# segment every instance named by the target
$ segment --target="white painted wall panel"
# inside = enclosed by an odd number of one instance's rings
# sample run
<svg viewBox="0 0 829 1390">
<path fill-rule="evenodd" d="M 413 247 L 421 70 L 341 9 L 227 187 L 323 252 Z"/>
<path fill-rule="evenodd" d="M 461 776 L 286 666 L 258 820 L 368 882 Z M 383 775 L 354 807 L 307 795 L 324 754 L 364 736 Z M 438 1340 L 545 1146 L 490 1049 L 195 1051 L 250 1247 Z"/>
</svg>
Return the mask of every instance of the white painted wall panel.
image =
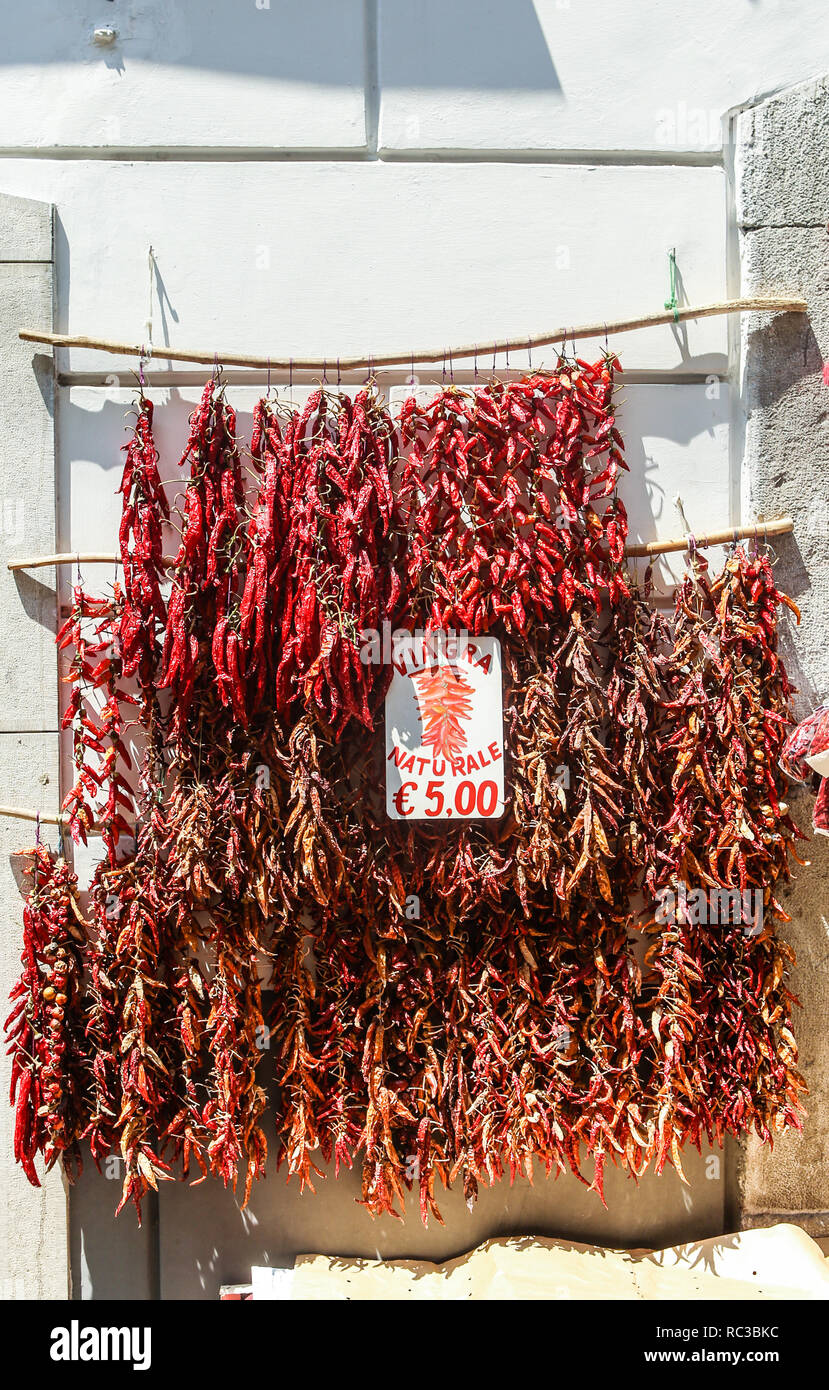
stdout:
<svg viewBox="0 0 829 1390">
<path fill-rule="evenodd" d="M 27 555 L 52 552 L 55 538 L 55 454 L 53 412 L 53 386 L 48 357 L 41 356 L 33 370 L 27 346 L 14 338 L 20 315 L 38 311 L 48 322 L 52 297 L 52 265 L 46 263 L 0 264 L 0 333 L 2 372 L 0 399 L 0 608 L 3 638 L 0 668 L 2 687 L 1 730 L 54 730 L 56 726 L 57 684 L 52 637 L 55 618 L 53 572 L 9 572 L 5 566 Z M 49 226 L 48 206 L 43 221 Z"/>
<path fill-rule="evenodd" d="M 58 329 L 138 343 L 145 341 L 149 285 L 147 251 L 152 242 L 162 283 L 154 285 L 154 341 L 185 347 L 295 355 L 355 353 L 470 343 L 662 309 L 667 291 L 667 248 L 675 245 L 687 301 L 700 303 L 723 297 L 725 290 L 725 197 L 723 172 L 714 168 L 595 168 L 564 166 L 351 162 L 162 164 L 88 161 L 0 160 L 0 189 L 54 200 L 57 206 Z M 667 326 L 625 336 L 615 344 L 627 368 L 722 370 L 725 364 L 726 320 L 712 318 L 674 330 Z M 61 366 L 80 370 L 125 371 L 119 360 L 75 349 L 60 355 Z"/>
<path fill-rule="evenodd" d="M 630 469 L 619 486 L 628 511 L 631 542 L 673 538 L 684 534 L 674 500 L 678 493 L 683 499 L 689 524 L 698 534 L 736 524 L 731 508 L 729 444 L 730 394 L 726 385 L 712 381 L 706 385 L 662 385 L 620 386 L 619 426 L 625 441 L 625 455 Z M 685 571 L 682 553 L 659 556 L 654 569 L 657 586 L 667 588 L 681 578 Z M 713 574 L 725 557 L 722 547 L 705 552 Z M 643 574 L 645 561 L 638 566 Z"/>
<path fill-rule="evenodd" d="M 0 56 L 0 142 L 1 146 L 150 147 L 156 146 L 355 147 L 365 144 L 363 0 L 164 0 L 117 0 L 113 3 L 91 3 L 85 0 L 29 0 L 25 6 L 7 7 Z M 111 45 L 97 46 L 91 37 L 98 26 L 113 27 L 118 37 Z"/>
<path fill-rule="evenodd" d="M 722 113 L 759 93 L 820 73 L 829 67 L 829 31 L 824 0 L 698 0 L 695 4 L 672 5 L 660 0 L 452 0 L 380 0 L 381 148 L 477 148 L 677 152 L 711 150 L 722 146 Z"/>
</svg>

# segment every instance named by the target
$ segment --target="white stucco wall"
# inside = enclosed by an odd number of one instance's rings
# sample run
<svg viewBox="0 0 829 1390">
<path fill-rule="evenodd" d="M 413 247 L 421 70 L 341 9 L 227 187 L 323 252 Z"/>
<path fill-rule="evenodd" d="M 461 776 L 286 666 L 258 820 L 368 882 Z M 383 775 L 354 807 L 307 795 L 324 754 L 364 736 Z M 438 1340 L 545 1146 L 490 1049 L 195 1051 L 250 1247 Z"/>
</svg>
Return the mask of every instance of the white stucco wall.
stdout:
<svg viewBox="0 0 829 1390">
<path fill-rule="evenodd" d="M 675 246 L 685 300 L 707 302 L 738 288 L 735 223 L 723 132 L 725 111 L 829 69 L 825 0 L 703 0 L 679 7 L 656 0 L 62 0 L 34 0 L 6 10 L 0 51 L 0 191 L 55 205 L 55 328 L 64 331 L 145 342 L 151 290 L 147 254 L 154 247 L 151 311 L 154 342 L 188 347 L 328 356 L 334 376 L 337 353 L 481 340 L 660 309 L 667 294 L 667 250 Z M 740 336 L 721 318 L 621 337 L 614 343 L 628 372 L 621 420 L 632 472 L 623 489 L 636 533 L 644 538 L 678 531 L 672 497 L 681 490 L 692 526 L 699 530 L 740 520 L 742 433 L 734 352 Z M 114 548 L 120 448 L 134 362 L 87 352 L 57 353 L 57 539 L 61 549 Z M 716 1231 L 723 1219 L 724 1189 L 701 1170 L 687 1199 L 667 1183 L 620 1199 L 616 1238 Z M 173 467 L 202 374 L 159 362 L 150 370 L 164 466 Z M 555 1230 L 568 1203 L 562 1182 L 539 1197 L 494 1198 L 486 1234 L 511 1220 Z M 76 1266 L 82 1293 L 102 1293 L 111 1274 L 107 1229 L 77 1233 Z M 169 1292 L 190 1288 L 185 1191 L 163 1236 Z M 300 1241 L 324 1244 L 354 1195 L 327 1192 L 317 1221 L 304 1204 Z M 406 1236 L 411 1253 L 454 1253 L 469 1243 L 460 1213 L 446 1236 Z M 42 530 L 28 519 L 1 537 L 6 556 L 36 549 Z M 209 1296 L 217 1279 L 245 1275 L 199 1247 L 201 1289 Z M 402 1253 L 401 1236 L 365 1218 L 369 1248 Z M 233 390 L 245 429 L 258 389 L 248 373 Z M 143 1271 L 128 1287 L 150 1290 L 153 1258 L 145 1242 L 129 1249 Z M 279 1207 L 280 1250 L 290 1254 L 291 1208 Z M 19 310 L 30 326 L 45 325 L 43 305 L 34 297 Z M 209 1245 L 211 1201 L 201 1188 L 199 1229 Z M 101 24 L 118 31 L 114 45 L 96 47 L 91 34 Z M 85 1213 L 114 1194 L 87 1191 Z M 398 388 L 405 374 L 387 374 L 388 389 Z"/>
</svg>

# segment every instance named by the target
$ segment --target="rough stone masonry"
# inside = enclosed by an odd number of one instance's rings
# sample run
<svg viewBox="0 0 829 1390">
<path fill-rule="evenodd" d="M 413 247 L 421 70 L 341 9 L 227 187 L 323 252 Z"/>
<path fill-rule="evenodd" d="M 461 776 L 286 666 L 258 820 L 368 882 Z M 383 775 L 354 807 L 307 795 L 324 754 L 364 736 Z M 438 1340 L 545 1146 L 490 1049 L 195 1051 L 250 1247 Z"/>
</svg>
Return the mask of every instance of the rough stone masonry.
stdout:
<svg viewBox="0 0 829 1390">
<path fill-rule="evenodd" d="M 803 610 L 800 627 L 786 621 L 782 650 L 798 693 L 797 706 L 800 717 L 829 695 L 829 389 L 821 369 L 829 351 L 829 78 L 798 86 L 735 114 L 731 124 L 741 291 L 745 294 L 802 292 L 809 305 L 808 315 L 746 315 L 742 324 L 740 363 L 742 419 L 735 421 L 737 437 L 743 429 L 742 493 L 744 518 L 791 514 L 795 531 L 777 542 L 779 584 Z M 809 1086 L 808 1115 L 803 1135 L 788 1134 L 770 1151 L 751 1140 L 737 1164 L 737 1216 L 742 1226 L 768 1225 L 779 1218 L 795 1220 L 814 1236 L 829 1235 L 829 979 L 829 839 L 815 836 L 802 851 L 811 867 L 799 868 L 785 904 L 793 919 L 784 932 L 799 957 L 793 985 L 804 1007 L 795 1015 L 801 1067 Z M 791 806 L 803 828 L 810 833 L 812 796 L 793 791 Z"/>
</svg>

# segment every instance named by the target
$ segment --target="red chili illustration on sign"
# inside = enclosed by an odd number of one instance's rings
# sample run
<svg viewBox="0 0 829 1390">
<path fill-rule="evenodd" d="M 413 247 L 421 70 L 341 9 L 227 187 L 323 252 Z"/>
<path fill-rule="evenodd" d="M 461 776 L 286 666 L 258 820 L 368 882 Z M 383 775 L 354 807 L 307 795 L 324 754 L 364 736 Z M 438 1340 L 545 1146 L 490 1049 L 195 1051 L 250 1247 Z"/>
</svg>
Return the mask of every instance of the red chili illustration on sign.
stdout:
<svg viewBox="0 0 829 1390">
<path fill-rule="evenodd" d="M 420 718 L 424 729 L 423 746 L 432 748 L 434 756 L 450 760 L 457 759 L 467 746 L 467 737 L 464 726 L 472 716 L 472 687 L 452 664 L 448 664 L 435 669 L 418 673 L 413 677 L 417 694 Z"/>
</svg>

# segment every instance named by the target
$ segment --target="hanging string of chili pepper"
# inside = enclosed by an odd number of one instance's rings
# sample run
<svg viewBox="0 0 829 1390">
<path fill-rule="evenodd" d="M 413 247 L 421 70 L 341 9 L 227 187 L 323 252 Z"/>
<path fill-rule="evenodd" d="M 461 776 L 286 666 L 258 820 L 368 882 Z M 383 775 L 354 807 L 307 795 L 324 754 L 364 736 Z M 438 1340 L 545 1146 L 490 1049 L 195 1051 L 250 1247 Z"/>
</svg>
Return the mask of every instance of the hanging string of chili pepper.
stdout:
<svg viewBox="0 0 829 1390">
<path fill-rule="evenodd" d="M 62 803 L 73 841 L 86 843 L 89 831 L 99 818 L 108 861 L 114 865 L 119 837 L 132 831 L 123 813 L 132 811 L 133 801 L 124 775 L 133 765 L 123 738 L 124 728 L 122 706 L 136 705 L 136 698 L 121 687 L 122 670 L 118 634 L 122 620 L 123 601 L 119 586 L 115 583 L 111 599 L 96 598 L 85 593 L 79 584 L 74 588 L 72 609 L 56 638 L 59 651 L 72 647 L 73 654 L 64 679 L 72 688 L 61 723 L 62 730 L 72 729 L 73 755 L 77 779 Z M 105 786 L 108 790 L 105 804 L 98 808 L 98 801 Z M 91 763 L 87 754 L 96 755 Z"/>
<path fill-rule="evenodd" d="M 11 1065 L 10 1102 L 15 1107 L 14 1154 L 33 1186 L 41 1186 L 34 1161 L 41 1154 L 47 1172 L 59 1159 L 71 1182 L 81 1170 L 80 1139 L 84 1129 L 87 1101 L 85 1069 L 83 968 L 86 926 L 77 895 L 77 878 L 65 862 L 40 841 L 24 854 L 31 864 L 25 871 L 32 880 L 32 888 L 24 907 L 22 973 L 9 995 L 13 1006 L 5 1025 Z"/>
<path fill-rule="evenodd" d="M 702 1135 L 721 1144 L 725 1133 L 742 1134 L 753 1128 L 769 1143 L 775 1127 L 799 1126 L 799 1097 L 804 1084 L 793 1066 L 796 1056 L 791 1028 L 792 995 L 782 980 L 794 960 L 788 947 L 777 940 L 773 919 L 786 919 L 775 893 L 777 882 L 788 877 L 788 859 L 799 833 L 788 815 L 777 761 L 790 721 L 790 687 L 777 654 L 777 608 L 782 601 L 766 557 L 738 548 L 713 584 L 700 557 L 677 597 L 676 642 L 670 657 L 672 697 L 666 706 L 673 725 L 661 747 L 670 760 L 672 800 L 657 839 L 658 871 L 653 879 L 668 896 L 668 908 L 652 923 L 644 1006 L 650 1013 L 651 1101 L 651 1147 L 658 1171 L 669 1156 L 681 1172 L 679 1152 L 687 1138 L 698 1145 Z"/>
<path fill-rule="evenodd" d="M 167 612 L 162 593 L 163 552 L 162 547 L 163 526 L 171 514 L 158 471 L 159 458 L 152 433 L 153 405 L 141 389 L 132 435 L 124 450 L 126 457 L 119 491 L 123 499 L 119 533 L 120 556 L 124 579 L 124 604 L 119 629 L 120 650 L 123 677 L 137 676 L 142 692 L 152 691 L 158 660 L 158 633 L 166 628 Z"/>
<path fill-rule="evenodd" d="M 362 633 L 396 626 L 405 614 L 404 588 L 399 567 L 401 548 L 400 523 L 392 489 L 392 472 L 397 456 L 397 429 L 373 386 L 358 392 L 353 400 L 343 394 L 334 396 L 322 389 L 312 393 L 291 434 L 292 474 L 289 529 L 285 542 L 292 563 L 284 570 L 288 586 L 282 597 L 281 649 L 276 675 L 275 711 L 283 715 L 297 700 L 326 721 L 337 738 L 353 718 L 371 730 L 389 675 L 387 665 L 361 660 Z"/>
</svg>

